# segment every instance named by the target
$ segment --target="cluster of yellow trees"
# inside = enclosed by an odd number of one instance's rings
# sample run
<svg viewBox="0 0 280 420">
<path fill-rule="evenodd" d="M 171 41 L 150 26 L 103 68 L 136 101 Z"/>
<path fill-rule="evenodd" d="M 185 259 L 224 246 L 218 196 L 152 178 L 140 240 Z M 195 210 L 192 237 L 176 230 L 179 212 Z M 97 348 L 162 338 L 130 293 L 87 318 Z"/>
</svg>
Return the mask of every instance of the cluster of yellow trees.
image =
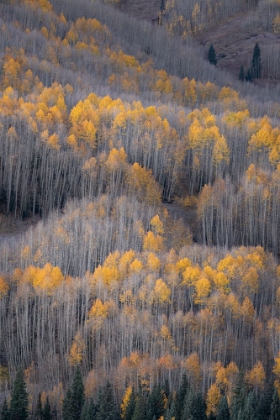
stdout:
<svg viewBox="0 0 280 420">
<path fill-rule="evenodd" d="M 72 367 L 80 364 L 85 375 L 86 396 L 96 395 L 108 376 L 118 395 L 121 400 L 127 386 L 136 387 L 140 384 L 148 391 L 154 383 L 169 381 L 171 389 L 177 388 L 182 372 L 185 372 L 194 391 L 205 393 L 209 412 L 217 410 L 221 395 L 227 395 L 230 403 L 239 375 L 240 366 L 246 366 L 245 379 L 249 388 L 261 394 L 272 374 L 277 388 L 280 380 L 278 347 L 279 333 L 280 271 L 273 258 L 261 248 L 239 248 L 227 253 L 191 245 L 181 248 L 179 253 L 164 250 L 165 225 L 157 214 L 150 219 L 148 229 L 141 232 L 141 250 L 114 251 L 108 255 L 102 264 L 80 277 L 65 276 L 58 266 L 54 266 L 49 263 L 37 265 L 42 256 L 34 255 L 32 264 L 23 269 L 17 268 L 9 275 L 1 276 L 0 310 L 6 316 L 1 318 L 1 341 L 4 345 L 1 362 L 10 369 L 17 364 L 27 367 L 29 392 L 33 395 L 40 391 L 49 396 L 52 405 L 61 410 L 62 381 L 66 380 Z M 30 261 L 30 251 L 25 246 L 20 257 Z M 7 378 L 3 373 L 1 381 L 3 387 Z M 15 266 L 20 258 L 15 254 Z"/>
<path fill-rule="evenodd" d="M 244 376 L 248 387 L 261 396 L 269 382 L 280 388 L 279 351 L 280 270 L 276 261 L 279 245 L 280 106 L 271 91 L 269 105 L 264 113 L 263 100 L 268 92 L 256 90 L 244 98 L 232 81 L 226 85 L 224 75 L 193 59 L 193 46 L 184 45 L 185 52 L 180 55 L 181 44 L 170 39 L 163 28 L 129 20 L 107 5 L 97 2 L 62 0 L 9 0 L 0 6 L 0 212 L 22 218 L 38 215 L 43 219 L 23 237 L 10 237 L 0 243 L 0 391 L 7 393 L 16 369 L 25 368 L 30 403 L 34 411 L 38 393 L 60 412 L 63 395 L 75 366 L 80 364 L 85 381 L 86 396 L 90 398 L 110 378 L 119 403 L 140 385 L 150 391 L 154 384 L 168 381 L 171 391 L 175 390 L 185 372 L 195 392 L 203 392 L 209 412 L 216 413 L 223 394 L 230 401 L 241 367 L 245 366 Z M 218 18 L 220 4 L 190 4 L 192 33 L 198 31 L 210 12 Z M 176 2 L 166 1 L 164 20 L 175 8 Z M 237 2 L 224 13 L 234 13 L 244 2 Z M 190 226 L 185 215 L 198 218 Z M 162 44 L 165 48 L 167 59 L 161 52 Z"/>
</svg>

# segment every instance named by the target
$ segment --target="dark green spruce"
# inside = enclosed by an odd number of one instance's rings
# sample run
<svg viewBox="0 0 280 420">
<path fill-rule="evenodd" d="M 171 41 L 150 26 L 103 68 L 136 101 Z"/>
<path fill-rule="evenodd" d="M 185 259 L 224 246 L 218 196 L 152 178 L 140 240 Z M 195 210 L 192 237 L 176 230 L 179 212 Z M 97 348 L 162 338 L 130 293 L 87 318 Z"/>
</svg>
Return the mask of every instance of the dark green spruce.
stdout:
<svg viewBox="0 0 280 420">
<path fill-rule="evenodd" d="M 216 54 L 213 44 L 212 43 L 208 51 L 208 62 L 209 60 L 210 64 L 212 64 L 216 66 L 217 65 L 217 61 Z"/>
<path fill-rule="evenodd" d="M 75 372 L 74 377 L 72 383 L 67 390 L 65 397 L 63 401 L 63 420 L 80 420 L 81 415 L 83 406 L 85 401 L 84 390 L 84 386 L 83 384 L 81 371 L 79 365 Z"/>
<path fill-rule="evenodd" d="M 7 399 L 5 398 L 1 409 L 0 416 L 0 420 L 10 420 L 10 413 L 7 402 Z"/>
<path fill-rule="evenodd" d="M 23 372 L 21 370 L 17 372 L 13 386 L 12 390 L 10 406 L 10 420 L 28 420 L 28 394 L 26 390 L 26 384 L 24 380 Z"/>
</svg>

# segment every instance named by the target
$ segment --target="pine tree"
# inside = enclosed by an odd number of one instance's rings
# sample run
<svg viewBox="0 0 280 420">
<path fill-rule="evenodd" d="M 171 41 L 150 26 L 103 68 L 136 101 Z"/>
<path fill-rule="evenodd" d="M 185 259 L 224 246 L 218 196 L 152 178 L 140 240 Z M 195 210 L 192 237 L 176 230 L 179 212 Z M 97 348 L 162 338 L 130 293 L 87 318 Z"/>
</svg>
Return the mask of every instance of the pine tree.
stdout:
<svg viewBox="0 0 280 420">
<path fill-rule="evenodd" d="M 240 68 L 239 74 L 238 78 L 239 80 L 244 82 L 245 80 L 245 74 L 243 64 Z"/>
<path fill-rule="evenodd" d="M 113 390 L 111 385 L 109 381 L 107 381 L 106 385 L 103 387 L 99 395 L 98 408 L 98 413 L 96 417 L 97 420 L 118 420 L 120 416 L 117 407 L 116 403 L 114 399 Z"/>
<path fill-rule="evenodd" d="M 42 420 L 43 418 L 43 410 L 41 398 L 41 393 L 39 393 L 37 403 L 35 415 L 35 419 L 38 420 Z"/>
<path fill-rule="evenodd" d="M 191 402 L 191 418 L 198 420 L 207 420 L 206 411 L 206 405 L 202 395 L 200 394 L 199 394 L 195 396 Z"/>
<path fill-rule="evenodd" d="M 72 384 L 71 384 L 67 390 L 66 395 L 63 401 L 63 420 L 79 420 L 81 416 L 82 409 L 84 404 L 85 397 L 84 396 L 84 388 L 81 371 L 79 365 L 75 372 Z"/>
<path fill-rule="evenodd" d="M 26 390 L 26 385 L 24 380 L 23 371 L 18 371 L 16 375 L 12 391 L 10 407 L 10 420 L 24 420 L 28 419 L 28 394 Z"/>
<path fill-rule="evenodd" d="M 234 420 L 238 420 L 240 419 L 240 415 L 243 415 L 246 397 L 246 391 L 244 383 L 244 372 L 240 371 L 239 376 L 237 384 L 234 390 L 234 394 L 232 402 L 231 411 L 231 419 Z"/>
<path fill-rule="evenodd" d="M 208 420 L 216 420 L 217 419 L 215 415 L 213 413 L 212 411 L 208 417 Z"/>
<path fill-rule="evenodd" d="M 73 380 L 72 387 L 72 407 L 74 419 L 76 420 L 80 419 L 81 414 L 82 410 L 85 400 L 84 392 L 84 388 L 81 371 L 79 366 L 78 366 L 75 373 Z"/>
<path fill-rule="evenodd" d="M 175 406 L 174 400 L 169 407 L 171 408 L 167 408 L 165 412 L 164 413 L 164 420 L 172 420 L 172 418 L 174 419 L 176 415 Z"/>
<path fill-rule="evenodd" d="M 253 391 L 251 391 L 248 395 L 245 401 L 245 404 L 244 411 L 242 415 L 244 420 L 256 420 L 257 416 L 257 397 L 255 392 Z"/>
<path fill-rule="evenodd" d="M 270 409 L 271 410 L 269 420 L 279 420 L 280 416 L 280 401 L 277 389 L 275 389 L 273 393 L 272 400 L 271 404 Z"/>
<path fill-rule="evenodd" d="M 121 417 L 125 420 L 132 420 L 133 415 L 135 408 L 135 395 L 134 388 L 132 388 L 132 392 L 129 399 L 128 403 L 126 407 L 124 415 Z"/>
<path fill-rule="evenodd" d="M 188 420 L 190 419 L 192 415 L 192 411 L 193 403 L 195 399 L 195 395 L 193 393 L 191 389 L 188 389 L 186 394 L 184 400 L 182 407 L 181 413 L 180 417 L 177 417 L 177 415 L 176 415 L 176 419 L 179 418 L 179 419 L 184 420 Z"/>
<path fill-rule="evenodd" d="M 164 393 L 161 388 L 160 385 L 154 385 L 152 390 L 149 396 L 147 404 L 147 420 L 152 420 L 155 415 L 157 419 L 159 418 L 163 415 L 164 411 Z"/>
<path fill-rule="evenodd" d="M 45 406 L 44 404 L 43 413 L 43 420 L 52 420 L 51 407 L 50 405 L 48 396 L 47 395 Z"/>
<path fill-rule="evenodd" d="M 260 400 L 258 406 L 258 413 L 257 420 L 269 420 L 270 415 L 271 411 L 272 395 L 273 397 L 274 387 L 272 386 L 270 386 L 266 391 Z"/>
<path fill-rule="evenodd" d="M 179 389 L 176 396 L 175 405 L 176 418 L 180 418 L 182 412 L 184 408 L 184 403 L 185 397 L 187 393 L 189 390 L 189 385 L 186 374 L 183 374 Z"/>
<path fill-rule="evenodd" d="M 222 397 L 219 403 L 217 416 L 216 419 L 217 420 L 230 420 L 230 414 L 227 400 L 226 396 L 222 396 Z"/>
<path fill-rule="evenodd" d="M 252 75 L 251 69 L 248 69 L 245 77 L 245 81 L 247 81 L 251 82 L 253 80 Z"/>
<path fill-rule="evenodd" d="M 259 45 L 257 43 L 254 48 L 252 60 L 251 70 L 252 76 L 253 79 L 262 77 L 261 76 L 261 53 Z"/>
<path fill-rule="evenodd" d="M 10 413 L 7 402 L 6 397 L 5 397 L 2 407 L 0 415 L 0 420 L 10 420 Z"/>
<path fill-rule="evenodd" d="M 214 48 L 212 44 L 211 45 L 208 51 L 208 61 L 212 64 L 216 66 L 217 64 L 216 53 Z"/>
<path fill-rule="evenodd" d="M 146 420 L 146 412 L 145 405 L 141 390 L 140 390 L 137 395 L 136 397 L 136 401 L 134 413 L 132 419 L 133 420 Z"/>
<path fill-rule="evenodd" d="M 96 418 L 97 408 L 92 399 L 88 401 L 86 401 L 83 407 L 81 418 L 83 420 L 91 420 Z"/>
<path fill-rule="evenodd" d="M 75 419 L 72 416 L 72 392 L 71 387 L 69 387 L 66 392 L 65 398 L 63 400 L 62 412 L 63 416 L 63 420 L 71 420 Z"/>
</svg>

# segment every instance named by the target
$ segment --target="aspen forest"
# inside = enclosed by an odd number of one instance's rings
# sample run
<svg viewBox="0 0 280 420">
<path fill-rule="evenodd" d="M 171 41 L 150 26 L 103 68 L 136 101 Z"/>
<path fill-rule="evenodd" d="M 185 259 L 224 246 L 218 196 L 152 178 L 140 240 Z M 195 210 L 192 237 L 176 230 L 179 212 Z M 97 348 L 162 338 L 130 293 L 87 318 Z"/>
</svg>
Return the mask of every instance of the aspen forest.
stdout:
<svg viewBox="0 0 280 420">
<path fill-rule="evenodd" d="M 0 0 L 0 420 L 280 420 L 280 0 L 159 0 L 155 5 L 156 17 L 141 19 L 125 11 L 129 0 Z M 236 18 L 250 42 L 245 60 L 245 47 L 238 44 L 232 55 L 245 70 L 243 77 L 222 67 L 223 52 L 212 36 L 218 25 L 232 25 Z M 212 63 L 207 54 L 210 43 L 214 57 Z"/>
</svg>

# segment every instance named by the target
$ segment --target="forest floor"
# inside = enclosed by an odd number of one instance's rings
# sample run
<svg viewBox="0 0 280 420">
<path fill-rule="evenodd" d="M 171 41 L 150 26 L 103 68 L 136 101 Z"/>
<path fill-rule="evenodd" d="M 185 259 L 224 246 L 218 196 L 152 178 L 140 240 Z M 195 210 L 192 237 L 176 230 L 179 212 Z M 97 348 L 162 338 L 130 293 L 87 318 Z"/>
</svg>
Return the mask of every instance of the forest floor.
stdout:
<svg viewBox="0 0 280 420">
<path fill-rule="evenodd" d="M 143 19 L 153 22 L 157 21 L 158 13 L 160 9 L 161 0 L 137 0 L 139 1 L 131 0 L 120 0 L 119 8 L 122 12 L 135 17 L 138 19 Z"/>
<path fill-rule="evenodd" d="M 280 42 L 280 34 L 275 34 L 267 31 L 259 30 L 253 31 L 250 27 L 250 20 L 252 16 L 252 12 L 240 14 L 225 21 L 195 38 L 205 49 L 205 59 L 210 46 L 213 43 L 218 61 L 217 67 L 227 71 L 237 77 L 238 77 L 241 65 L 244 66 L 245 72 L 251 65 L 254 46 L 258 43 L 262 51 L 264 51 L 272 45 Z M 265 84 L 269 80 L 263 79 L 254 83 Z M 277 83 L 279 80 L 270 79 L 268 83 Z"/>
<path fill-rule="evenodd" d="M 41 219 L 40 216 L 36 215 L 31 217 L 29 217 L 23 220 L 21 218 L 10 215 L 0 214 L 0 248 L 2 244 L 3 245 L 9 244 L 16 240 L 19 240 L 22 235 L 31 227 L 36 225 Z"/>
<path fill-rule="evenodd" d="M 253 50 L 256 43 L 258 43 L 263 51 L 276 43 L 280 44 L 280 34 L 276 34 L 266 31 L 256 29 L 252 29 L 253 10 L 246 13 L 241 13 L 224 21 L 194 38 L 205 50 L 205 59 L 207 59 L 207 52 L 212 43 L 215 49 L 218 61 L 217 67 L 230 73 L 237 78 L 242 65 L 244 66 L 245 72 L 251 65 Z M 123 12 L 138 19 L 144 19 L 150 21 L 156 22 L 160 8 L 161 0 L 128 0 L 120 0 L 118 8 Z M 254 81 L 255 84 L 262 85 L 279 83 L 279 79 L 264 79 Z"/>
</svg>

